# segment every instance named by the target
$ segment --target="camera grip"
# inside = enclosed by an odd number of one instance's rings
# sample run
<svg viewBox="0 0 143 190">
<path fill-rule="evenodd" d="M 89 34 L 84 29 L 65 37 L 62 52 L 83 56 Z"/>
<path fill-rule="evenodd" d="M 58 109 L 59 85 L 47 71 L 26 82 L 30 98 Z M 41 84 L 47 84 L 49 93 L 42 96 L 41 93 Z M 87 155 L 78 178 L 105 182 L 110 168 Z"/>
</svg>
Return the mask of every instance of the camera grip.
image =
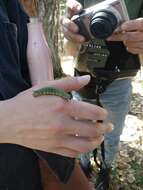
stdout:
<svg viewBox="0 0 143 190">
<path fill-rule="evenodd" d="M 80 17 L 72 21 L 79 27 L 79 32 L 77 33 L 81 35 L 84 36 L 86 41 L 89 41 L 91 38 L 85 26 L 85 25 L 80 18 Z"/>
</svg>

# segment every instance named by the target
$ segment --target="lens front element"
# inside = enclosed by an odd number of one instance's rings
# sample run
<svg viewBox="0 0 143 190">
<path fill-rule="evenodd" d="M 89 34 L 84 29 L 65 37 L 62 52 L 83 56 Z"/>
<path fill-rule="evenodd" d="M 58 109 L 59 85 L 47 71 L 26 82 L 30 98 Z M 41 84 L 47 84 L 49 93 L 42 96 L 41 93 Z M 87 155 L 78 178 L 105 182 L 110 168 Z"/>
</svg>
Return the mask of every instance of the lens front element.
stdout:
<svg viewBox="0 0 143 190">
<path fill-rule="evenodd" d="M 104 39 L 108 38 L 113 32 L 116 28 L 118 24 L 118 21 L 115 15 L 111 12 L 106 10 L 104 10 L 94 13 L 92 19 L 91 17 L 90 30 L 93 36 L 97 38 Z"/>
</svg>

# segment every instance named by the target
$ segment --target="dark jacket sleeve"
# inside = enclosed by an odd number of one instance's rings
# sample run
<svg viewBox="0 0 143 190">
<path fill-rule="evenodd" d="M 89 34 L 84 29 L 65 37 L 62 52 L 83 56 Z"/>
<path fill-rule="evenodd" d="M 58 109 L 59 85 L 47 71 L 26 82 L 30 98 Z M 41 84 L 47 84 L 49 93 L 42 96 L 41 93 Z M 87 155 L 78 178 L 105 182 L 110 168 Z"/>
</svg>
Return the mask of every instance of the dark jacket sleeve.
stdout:
<svg viewBox="0 0 143 190">
<path fill-rule="evenodd" d="M 27 22 L 29 22 L 29 18 L 20 4 L 18 0 L 9 0 L 5 5 L 0 3 L 0 95 L 1 99 L 8 99 L 15 96 L 20 92 L 30 87 L 31 86 L 27 63 L 26 52 L 27 45 L 28 39 Z M 70 176 L 73 170 L 74 164 L 74 159 L 66 158 L 61 156 L 40 151 L 35 151 L 39 158 L 46 160 L 51 168 L 60 179 L 61 181 L 66 183 Z M 20 148 L 19 146 L 15 147 L 15 151 Z M 24 160 L 21 160 L 21 164 L 22 162 Z"/>
</svg>

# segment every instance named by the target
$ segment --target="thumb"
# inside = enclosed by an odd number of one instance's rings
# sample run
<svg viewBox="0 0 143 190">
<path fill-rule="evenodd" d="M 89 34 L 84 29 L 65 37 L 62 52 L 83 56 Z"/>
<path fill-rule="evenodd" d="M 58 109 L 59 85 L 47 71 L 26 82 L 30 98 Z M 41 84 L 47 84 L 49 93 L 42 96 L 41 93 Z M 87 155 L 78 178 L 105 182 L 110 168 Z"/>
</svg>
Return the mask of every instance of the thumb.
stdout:
<svg viewBox="0 0 143 190">
<path fill-rule="evenodd" d="M 84 75 L 86 76 L 76 77 L 69 77 L 58 80 L 48 81 L 44 82 L 41 84 L 34 87 L 34 90 L 38 88 L 38 89 L 41 88 L 46 87 L 44 86 L 49 87 L 47 86 L 51 87 L 55 87 L 56 88 L 65 90 L 66 92 L 75 91 L 76 91 L 88 84 L 90 80 L 90 76 L 88 75 Z"/>
</svg>

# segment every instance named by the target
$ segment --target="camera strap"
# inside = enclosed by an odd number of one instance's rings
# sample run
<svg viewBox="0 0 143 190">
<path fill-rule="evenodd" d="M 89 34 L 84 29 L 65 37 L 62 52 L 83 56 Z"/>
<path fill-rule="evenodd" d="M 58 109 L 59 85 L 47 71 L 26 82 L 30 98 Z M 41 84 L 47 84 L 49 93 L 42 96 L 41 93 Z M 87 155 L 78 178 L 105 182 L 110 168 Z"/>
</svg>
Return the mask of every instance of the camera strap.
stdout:
<svg viewBox="0 0 143 190">
<path fill-rule="evenodd" d="M 74 75 L 76 76 L 80 76 L 87 75 L 87 74 L 91 76 L 91 82 L 86 86 L 79 91 L 79 94 L 84 97 L 88 96 L 86 97 L 89 98 L 89 96 L 92 98 L 96 99 L 96 105 L 103 107 L 100 101 L 100 95 L 105 92 L 106 88 L 115 80 L 113 79 L 107 80 L 104 78 L 99 77 L 101 76 L 93 77 L 90 73 L 86 72 L 81 72 L 76 69 Z M 94 149 L 93 154 L 95 164 L 96 162 L 97 167 L 101 169 L 102 168 L 107 168 L 107 165 L 105 161 L 105 150 L 104 141 L 103 141 L 100 147 L 100 150 L 99 148 Z M 101 154 L 100 159 L 100 161 L 98 161 L 98 152 L 102 153 Z M 88 95 L 87 93 L 91 92 Z M 98 121 L 101 122 L 103 121 Z"/>
<path fill-rule="evenodd" d="M 98 156 L 98 152 L 99 148 L 98 150 L 97 148 L 93 150 L 94 163 L 95 162 L 97 166 L 97 167 L 101 169 L 102 168 L 106 169 L 107 167 L 105 160 L 105 150 L 104 141 L 103 141 L 100 147 L 101 155 L 100 161 L 97 160 Z M 107 86 L 106 86 L 105 85 L 104 81 L 100 79 L 97 79 L 98 83 L 97 81 L 96 88 L 96 93 L 95 91 L 96 95 L 96 105 L 101 106 L 99 107 L 103 107 L 100 101 L 100 94 L 104 92 L 105 91 Z M 97 121 L 101 123 L 104 121 Z M 107 85 L 107 82 L 106 84 Z"/>
</svg>

